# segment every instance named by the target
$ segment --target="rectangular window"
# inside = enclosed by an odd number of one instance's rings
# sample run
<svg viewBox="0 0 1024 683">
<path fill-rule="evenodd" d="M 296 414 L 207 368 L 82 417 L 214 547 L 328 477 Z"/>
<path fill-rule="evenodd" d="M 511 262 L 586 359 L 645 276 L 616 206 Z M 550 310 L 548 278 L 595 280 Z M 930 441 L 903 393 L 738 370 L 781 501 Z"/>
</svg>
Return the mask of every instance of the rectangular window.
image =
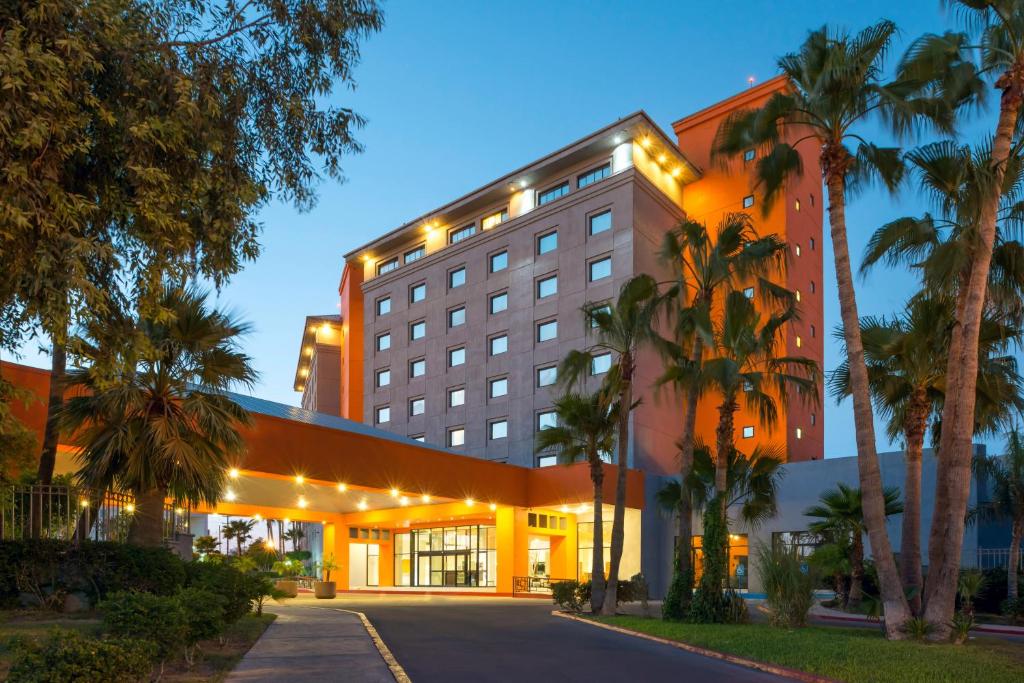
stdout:
<svg viewBox="0 0 1024 683">
<path fill-rule="evenodd" d="M 558 284 L 558 280 L 557 275 L 553 275 L 541 279 L 537 281 L 537 298 L 540 299 L 548 297 L 557 294 Z"/>
<path fill-rule="evenodd" d="M 463 388 L 448 389 L 448 407 L 457 407 L 465 404 L 465 389 Z"/>
<path fill-rule="evenodd" d="M 809 328 L 810 330 L 810 334 L 811 338 L 815 338 L 816 336 L 816 328 L 814 324 L 810 324 Z"/>
<path fill-rule="evenodd" d="M 425 375 L 426 365 L 425 359 L 421 358 L 410 361 L 410 370 L 409 374 L 411 378 L 421 377 Z"/>
<path fill-rule="evenodd" d="M 509 216 L 508 208 L 502 208 L 502 209 L 486 216 L 482 220 L 482 230 L 486 231 L 506 221 Z"/>
<path fill-rule="evenodd" d="M 801 292 L 798 288 L 794 293 L 795 294 L 795 298 L 797 302 L 800 302 L 802 298 Z"/>
<path fill-rule="evenodd" d="M 384 387 L 390 385 L 391 378 L 391 374 L 390 369 L 381 369 L 376 372 L 376 377 L 375 384 L 377 388 Z"/>
<path fill-rule="evenodd" d="M 803 433 L 803 432 L 802 428 L 798 427 L 795 430 L 795 435 L 796 439 L 802 439 Z"/>
<path fill-rule="evenodd" d="M 394 257 L 377 265 L 377 274 L 382 275 L 392 271 L 399 267 L 399 261 L 398 257 Z"/>
<path fill-rule="evenodd" d="M 809 245 L 812 251 L 816 250 L 815 249 L 815 240 L 812 236 L 809 239 Z"/>
<path fill-rule="evenodd" d="M 748 195 L 743 198 L 742 203 L 743 208 L 751 208 L 754 204 L 754 195 Z"/>
<path fill-rule="evenodd" d="M 448 324 L 449 328 L 452 328 L 463 325 L 466 321 L 466 310 L 464 306 L 453 309 L 448 312 Z"/>
<path fill-rule="evenodd" d="M 802 347 L 802 337 L 798 335 L 797 335 L 795 339 L 797 349 Z"/>
<path fill-rule="evenodd" d="M 816 289 L 816 286 L 814 281 L 810 281 L 810 289 L 811 293 L 815 293 Z"/>
<path fill-rule="evenodd" d="M 499 378 L 497 379 L 493 379 L 489 381 L 489 398 L 498 398 L 506 396 L 508 393 L 508 378 Z"/>
<path fill-rule="evenodd" d="M 553 231 L 537 237 L 537 253 L 540 255 L 554 251 L 557 247 L 557 231 Z"/>
<path fill-rule="evenodd" d="M 607 210 L 600 213 L 590 216 L 588 220 L 589 228 L 589 234 L 593 235 L 607 231 L 612 228 L 612 214 L 611 210 Z"/>
<path fill-rule="evenodd" d="M 376 424 L 384 424 L 390 421 L 390 406 L 382 406 L 376 408 Z"/>
<path fill-rule="evenodd" d="M 455 427 L 449 429 L 447 433 L 447 445 L 450 447 L 459 447 L 464 445 L 465 441 L 465 429 L 462 427 Z"/>
<path fill-rule="evenodd" d="M 506 353 L 508 350 L 508 337 L 505 333 L 491 338 L 489 342 L 489 351 L 491 356 L 494 356 Z"/>
<path fill-rule="evenodd" d="M 798 257 L 802 255 L 802 250 L 800 245 L 797 244 L 794 246 L 795 254 Z"/>
<path fill-rule="evenodd" d="M 537 431 L 540 431 L 557 426 L 557 415 L 555 411 L 542 411 L 537 414 Z"/>
<path fill-rule="evenodd" d="M 418 260 L 425 255 L 425 245 L 421 245 L 404 253 L 403 259 L 405 264 L 408 264 Z"/>
<path fill-rule="evenodd" d="M 795 199 L 794 203 L 794 207 L 795 211 L 799 212 L 801 209 L 801 204 L 799 199 Z"/>
<path fill-rule="evenodd" d="M 557 337 L 557 320 L 553 320 L 537 324 L 537 342 L 543 342 L 556 339 Z"/>
<path fill-rule="evenodd" d="M 410 287 L 410 303 L 417 303 L 425 300 L 426 296 L 426 283 L 420 283 Z"/>
<path fill-rule="evenodd" d="M 744 296 L 749 299 L 753 299 L 755 295 L 755 287 L 746 287 L 743 291 Z"/>
<path fill-rule="evenodd" d="M 391 337 L 390 333 L 383 333 L 385 334 L 378 335 L 376 339 L 376 345 L 377 351 L 384 351 L 390 349 L 391 343 Z"/>
<path fill-rule="evenodd" d="M 450 349 L 448 353 L 449 367 L 456 367 L 464 364 L 466 356 L 465 347 L 457 347 L 459 348 Z"/>
<path fill-rule="evenodd" d="M 409 412 L 410 416 L 416 416 L 424 414 L 425 410 L 425 399 L 421 397 L 410 399 L 409 406 Z"/>
<path fill-rule="evenodd" d="M 474 223 L 458 229 L 452 230 L 449 234 L 449 244 L 455 244 L 472 236 L 476 233 L 476 227 Z"/>
<path fill-rule="evenodd" d="M 589 281 L 592 282 L 609 277 L 612 275 L 612 265 L 611 256 L 589 263 Z"/>
<path fill-rule="evenodd" d="M 410 324 L 410 340 L 417 340 L 425 337 L 426 331 L 426 325 L 425 321 L 418 321 Z"/>
<path fill-rule="evenodd" d="M 550 367 L 539 368 L 537 371 L 537 387 L 543 387 L 550 386 L 555 384 L 557 380 L 557 366 L 548 366 Z"/>
<path fill-rule="evenodd" d="M 391 298 L 388 296 L 377 300 L 376 305 L 377 316 L 382 316 L 391 313 Z"/>
<path fill-rule="evenodd" d="M 813 427 L 816 423 L 816 414 L 811 412 L 810 417 L 810 423 Z"/>
<path fill-rule="evenodd" d="M 611 353 L 604 353 L 593 356 L 591 362 L 591 375 L 595 376 L 606 373 L 610 370 L 612 361 L 611 357 Z"/>
<path fill-rule="evenodd" d="M 744 163 L 748 163 L 752 161 L 756 158 L 756 151 L 753 149 L 746 149 L 743 154 L 743 159 Z"/>
<path fill-rule="evenodd" d="M 552 466 L 557 464 L 557 456 L 553 455 L 542 455 L 537 457 L 537 467 L 540 468 Z"/>
<path fill-rule="evenodd" d="M 489 257 L 489 271 L 492 273 L 500 272 L 508 267 L 508 251 L 502 251 L 494 254 Z"/>
<path fill-rule="evenodd" d="M 596 329 L 599 325 L 599 320 L 606 315 L 611 315 L 611 305 L 606 304 L 591 307 L 589 316 L 591 329 Z"/>
<path fill-rule="evenodd" d="M 502 292 L 491 296 L 489 302 L 489 310 L 491 314 L 496 314 L 505 311 L 508 307 L 508 296 L 507 292 Z"/>
<path fill-rule="evenodd" d="M 753 426 L 744 426 L 742 429 L 742 438 L 754 438 L 754 431 L 755 431 Z"/>
<path fill-rule="evenodd" d="M 543 191 L 538 194 L 537 199 L 537 207 L 542 206 L 566 195 L 569 193 L 569 181 L 565 181 L 560 184 Z"/>
<path fill-rule="evenodd" d="M 578 175 L 577 180 L 577 187 L 581 189 L 587 186 L 597 182 L 609 176 L 611 172 L 611 165 L 610 162 L 599 167 Z"/>
<path fill-rule="evenodd" d="M 420 435 L 416 435 L 409 437 L 413 440 L 421 443 L 425 443 L 425 435 L 423 434 L 418 434 Z"/>
<path fill-rule="evenodd" d="M 449 288 L 452 289 L 462 286 L 466 283 L 466 271 L 465 267 L 460 267 L 449 272 L 448 280 Z"/>
<path fill-rule="evenodd" d="M 508 424 L 507 419 L 499 419 L 501 420 L 496 420 L 489 423 L 489 436 L 490 440 L 507 439 L 508 431 Z"/>
</svg>

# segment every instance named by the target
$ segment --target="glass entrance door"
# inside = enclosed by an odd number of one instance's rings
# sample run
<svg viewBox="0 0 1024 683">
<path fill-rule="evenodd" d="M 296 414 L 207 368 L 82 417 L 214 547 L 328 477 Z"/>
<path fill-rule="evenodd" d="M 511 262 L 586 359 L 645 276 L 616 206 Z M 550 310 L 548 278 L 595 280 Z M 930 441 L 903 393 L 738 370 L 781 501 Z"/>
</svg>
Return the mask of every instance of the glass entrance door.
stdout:
<svg viewBox="0 0 1024 683">
<path fill-rule="evenodd" d="M 530 576 L 548 578 L 550 575 L 550 538 L 539 536 L 530 536 L 528 540 L 528 567 Z"/>
</svg>

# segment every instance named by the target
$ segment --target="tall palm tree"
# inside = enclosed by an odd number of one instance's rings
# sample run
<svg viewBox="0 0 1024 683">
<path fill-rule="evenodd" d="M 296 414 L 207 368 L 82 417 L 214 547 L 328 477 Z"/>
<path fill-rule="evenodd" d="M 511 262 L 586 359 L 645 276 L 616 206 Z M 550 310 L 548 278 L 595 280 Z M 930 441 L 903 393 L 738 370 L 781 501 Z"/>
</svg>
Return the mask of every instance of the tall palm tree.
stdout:
<svg viewBox="0 0 1024 683">
<path fill-rule="evenodd" d="M 297 551 L 299 550 L 298 546 L 300 541 L 305 537 L 305 533 L 296 523 L 292 523 L 292 527 L 283 533 L 283 540 L 292 542 L 293 546 L 293 551 Z"/>
<path fill-rule="evenodd" d="M 239 520 L 231 520 L 222 526 L 222 535 L 229 543 L 232 539 L 236 541 L 237 556 L 241 557 L 245 543 L 252 537 L 252 531 L 256 524 L 256 520 L 237 519 Z"/>
<path fill-rule="evenodd" d="M 822 493 L 819 499 L 820 503 L 804 510 L 803 515 L 819 520 L 808 524 L 808 530 L 817 534 L 842 539 L 844 545 L 850 549 L 851 580 L 848 595 L 848 605 L 857 606 L 863 597 L 864 557 L 864 549 L 863 538 L 867 530 L 863 506 L 863 497 L 861 489 L 838 483 L 836 488 Z M 903 506 L 899 499 L 899 489 L 892 487 L 883 490 L 884 513 L 886 517 L 903 512 Z"/>
<path fill-rule="evenodd" d="M 91 326 L 77 343 L 86 365 L 69 373 L 69 385 L 76 394 L 65 403 L 60 422 L 78 449 L 79 478 L 85 485 L 98 489 L 114 487 L 132 492 L 136 499 L 134 517 L 129 532 L 129 541 L 141 545 L 161 544 L 164 500 L 167 496 L 184 504 L 216 503 L 224 488 L 226 471 L 245 449 L 238 427 L 249 424 L 250 416 L 224 392 L 234 385 L 251 386 L 256 377 L 248 356 L 237 348 L 239 337 L 247 333 L 249 326 L 209 306 L 207 293 L 192 289 L 166 289 L 160 299 L 161 316 L 144 316 Z"/>
<path fill-rule="evenodd" d="M 900 561 L 901 576 L 913 613 L 921 612 L 923 581 L 921 563 L 921 467 L 924 443 L 929 421 L 936 410 L 940 410 L 945 396 L 948 347 L 952 324 L 951 302 L 948 298 L 920 295 L 911 300 L 903 313 L 890 319 L 870 317 L 861 319 L 861 330 L 872 396 L 879 414 L 886 419 L 889 440 L 903 438 L 905 446 L 905 476 Z M 978 403 L 977 430 L 995 431 L 1009 419 L 1011 412 L 1024 406 L 1021 396 L 1021 382 L 1013 355 L 999 355 L 1020 333 L 990 320 L 986 326 L 978 390 L 985 392 Z M 850 395 L 849 368 L 844 362 L 829 378 L 831 392 L 839 401 Z M 842 342 L 842 331 L 837 329 L 837 338 Z"/>
<path fill-rule="evenodd" d="M 1011 535 L 1007 571 L 1007 595 L 1010 600 L 1017 599 L 1019 595 L 1018 577 L 1021 567 L 1020 553 L 1022 536 L 1024 536 L 1024 440 L 1019 429 L 1015 428 L 1008 433 L 1006 453 L 1002 456 L 978 456 L 975 460 L 975 470 L 987 477 L 990 485 L 990 498 L 986 506 L 988 512 L 997 518 L 1008 520 L 1011 526 Z"/>
<path fill-rule="evenodd" d="M 633 277 L 623 285 L 616 300 L 609 304 L 586 304 L 583 308 L 585 327 L 594 339 L 585 349 L 570 351 L 558 368 L 559 381 L 568 386 L 581 381 L 591 374 L 595 355 L 609 352 L 613 358 L 612 366 L 601 381 L 601 391 L 606 395 L 605 402 L 618 404 L 617 417 L 617 485 L 610 544 L 609 570 L 602 614 L 614 614 L 617 604 L 617 582 L 624 541 L 625 507 L 630 445 L 630 416 L 635 405 L 633 380 L 639 353 L 647 346 L 657 344 L 659 338 L 655 328 L 661 298 L 656 280 L 645 274 Z"/>
<path fill-rule="evenodd" d="M 947 375 L 951 384 L 961 389 L 944 404 L 939 450 L 944 454 L 937 477 L 936 511 L 929 543 L 929 579 L 925 596 L 925 618 L 935 627 L 934 638 L 945 638 L 954 612 L 961 550 L 971 481 L 972 425 L 975 409 L 980 337 L 999 218 L 1005 176 L 1021 149 L 1017 133 L 1024 96 L 1024 3 L 1020 0 L 961 0 L 951 3 L 964 21 L 966 31 L 924 36 L 913 44 L 900 67 L 900 72 L 924 82 L 951 99 L 969 97 L 980 104 L 990 86 L 999 93 L 998 116 L 984 167 L 979 177 L 979 201 L 976 207 L 977 224 L 963 284 L 957 298 L 955 327 L 950 346 Z"/>
<path fill-rule="evenodd" d="M 875 178 L 894 192 L 903 176 L 899 149 L 874 145 L 863 138 L 862 125 L 877 117 L 901 134 L 912 129 L 922 116 L 941 130 L 952 128 L 953 112 L 944 99 L 929 92 L 917 95 L 917 81 L 884 82 L 883 63 L 898 29 L 886 20 L 853 35 L 825 27 L 811 32 L 798 52 L 782 57 L 777 64 L 790 81 L 788 90 L 772 94 L 760 109 L 735 112 L 723 122 L 717 134 L 713 154 L 731 158 L 753 148 L 762 150 L 754 172 L 766 198 L 762 205 L 766 212 L 791 177 L 801 175 L 804 169 L 797 147 L 810 144 L 816 149 L 829 200 L 828 211 L 842 321 L 851 372 L 860 482 L 865 494 L 865 510 L 871 542 L 879 572 L 888 638 L 903 638 L 902 625 L 910 615 L 886 530 L 880 469 L 877 457 L 870 396 L 859 331 L 858 312 L 847 237 L 846 212 L 847 195 Z"/>
<path fill-rule="evenodd" d="M 712 305 L 728 291 L 756 282 L 764 295 L 774 295 L 776 286 L 766 277 L 784 272 L 786 245 L 774 234 L 759 236 L 749 215 L 742 212 L 725 215 L 712 234 L 704 223 L 687 219 L 666 234 L 660 257 L 672 266 L 675 281 L 666 294 L 670 318 L 674 323 L 674 340 L 664 345 L 666 369 L 658 384 L 672 384 L 683 396 L 679 464 L 680 480 L 687 481 L 693 466 L 697 405 L 700 394 L 700 374 L 705 346 L 712 343 Z M 692 565 L 689 550 L 692 534 L 692 504 L 688 496 L 679 496 L 677 520 L 677 554 L 672 582 L 683 581 L 687 584 L 677 593 L 685 604 L 679 606 L 679 613 L 686 613 L 691 592 Z"/>
<path fill-rule="evenodd" d="M 565 464 L 571 464 L 583 459 L 588 463 L 593 487 L 593 554 L 591 572 L 591 610 L 598 614 L 603 608 L 606 589 L 604 570 L 603 490 L 604 474 L 602 455 L 613 451 L 615 433 L 618 425 L 617 406 L 608 404 L 606 395 L 602 392 L 587 394 L 569 392 L 555 400 L 554 407 L 558 420 L 558 425 L 538 431 L 536 442 L 537 453 L 553 449 L 557 452 L 559 460 Z"/>
</svg>

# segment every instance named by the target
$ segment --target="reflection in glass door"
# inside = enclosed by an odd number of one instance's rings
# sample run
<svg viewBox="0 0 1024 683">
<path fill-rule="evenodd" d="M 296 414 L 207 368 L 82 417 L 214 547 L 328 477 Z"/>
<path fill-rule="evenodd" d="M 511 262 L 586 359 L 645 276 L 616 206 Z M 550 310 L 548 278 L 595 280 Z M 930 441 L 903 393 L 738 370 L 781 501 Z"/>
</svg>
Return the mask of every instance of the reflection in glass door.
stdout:
<svg viewBox="0 0 1024 683">
<path fill-rule="evenodd" d="M 528 540 L 528 561 L 529 575 L 532 577 L 550 577 L 550 538 L 538 536 L 530 536 Z"/>
</svg>

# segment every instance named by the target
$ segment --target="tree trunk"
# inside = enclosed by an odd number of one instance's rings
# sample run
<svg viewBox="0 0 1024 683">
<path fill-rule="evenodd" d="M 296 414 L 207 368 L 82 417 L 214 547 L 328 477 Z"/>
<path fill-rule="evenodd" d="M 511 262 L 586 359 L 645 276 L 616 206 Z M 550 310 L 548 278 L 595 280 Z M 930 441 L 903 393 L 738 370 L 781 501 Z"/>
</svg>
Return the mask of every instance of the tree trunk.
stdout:
<svg viewBox="0 0 1024 683">
<path fill-rule="evenodd" d="M 157 547 L 163 544 L 163 522 L 164 504 L 166 492 L 162 487 L 144 491 L 134 491 L 135 501 L 135 508 L 132 521 L 128 534 L 128 543 L 135 545 Z"/>
<path fill-rule="evenodd" d="M 693 466 L 695 431 L 697 407 L 699 396 L 699 388 L 695 381 L 686 391 L 683 405 L 681 446 L 680 453 L 680 477 L 681 487 L 678 514 L 676 570 L 681 576 L 689 576 L 692 571 L 692 560 L 691 553 L 693 524 L 692 519 L 693 512 L 692 499 L 686 488 L 686 483 L 690 476 Z M 699 335 L 695 335 L 690 361 L 696 368 L 702 363 L 703 341 Z M 680 596 L 684 615 L 691 595 L 692 585 Z"/>
<path fill-rule="evenodd" d="M 614 615 L 617 608 L 617 587 L 619 567 L 624 543 L 624 524 L 628 463 L 629 437 L 629 421 L 632 403 L 632 390 L 631 381 L 632 358 L 628 353 L 624 353 L 619 361 L 625 369 L 622 377 L 623 387 L 619 395 L 620 406 L 618 441 L 617 487 L 610 543 L 610 557 L 606 591 L 602 614 L 607 615 Z"/>
<path fill-rule="evenodd" d="M 734 416 L 739 407 L 733 394 L 725 396 L 723 402 L 719 407 L 719 423 L 716 430 L 715 488 L 718 495 L 722 500 L 726 500 L 728 468 L 728 459 L 734 448 Z M 726 510 L 723 506 L 723 516 Z"/>
<path fill-rule="evenodd" d="M 938 561 L 929 566 L 929 579 L 924 618 L 933 625 L 932 640 L 947 640 L 954 613 L 968 500 L 970 493 L 972 448 L 978 367 L 979 335 L 985 304 L 1004 176 L 1024 92 L 1024 63 L 1016 62 L 996 81 L 996 88 L 1002 90 L 999 118 L 991 148 L 992 182 L 993 191 L 985 200 L 979 211 L 977 243 L 972 258 L 962 316 L 957 322 L 962 329 L 962 341 L 959 356 L 949 355 L 946 382 L 957 390 L 948 394 L 944 404 L 943 431 L 940 443 L 941 463 L 946 471 L 944 476 L 946 500 L 935 498 L 936 512 L 946 516 L 938 548 L 929 556 Z"/>
<path fill-rule="evenodd" d="M 921 473 L 923 446 L 930 408 L 925 388 L 917 387 L 910 399 L 904 432 L 906 444 L 905 465 L 904 504 L 900 558 L 901 575 L 905 591 L 909 594 L 908 601 L 914 615 L 920 615 L 922 603 L 922 577 L 920 539 L 921 513 Z"/>
<path fill-rule="evenodd" d="M 1009 600 L 1015 600 L 1018 596 L 1018 574 L 1020 567 L 1020 550 L 1022 534 L 1024 531 L 1024 520 L 1019 519 L 1014 521 L 1011 528 L 1011 538 L 1007 570 L 1007 596 Z"/>
<path fill-rule="evenodd" d="M 882 482 L 876 450 L 872 405 L 870 399 L 868 377 L 861 338 L 855 291 L 850 260 L 845 217 L 845 167 L 840 167 L 827 175 L 829 205 L 828 210 L 844 335 L 847 351 L 851 391 L 853 400 L 859 475 L 864 517 L 874 558 L 877 566 L 885 618 L 886 636 L 891 639 L 904 639 L 903 625 L 910 617 L 910 610 L 903 591 L 887 531 Z M 822 163 L 826 169 L 835 167 L 835 159 Z"/>
<path fill-rule="evenodd" d="M 40 484 L 51 484 L 55 467 L 56 453 L 59 440 L 59 428 L 57 418 L 57 412 L 63 407 L 64 385 L 64 378 L 66 370 L 66 340 L 52 334 L 51 371 L 47 410 L 47 418 L 39 461 L 38 480 Z"/>
<path fill-rule="evenodd" d="M 590 456 L 591 468 L 591 478 L 594 486 L 593 505 L 593 540 L 591 576 L 591 611 L 595 614 L 600 613 L 604 603 L 606 588 L 603 560 L 604 541 L 603 532 L 603 479 L 604 475 L 602 463 L 598 455 L 594 452 Z"/>
<path fill-rule="evenodd" d="M 863 533 L 859 530 L 855 530 L 852 541 L 851 552 L 851 576 L 850 587 L 847 599 L 847 605 L 851 607 L 856 607 L 860 605 L 863 597 L 864 556 Z"/>
</svg>

